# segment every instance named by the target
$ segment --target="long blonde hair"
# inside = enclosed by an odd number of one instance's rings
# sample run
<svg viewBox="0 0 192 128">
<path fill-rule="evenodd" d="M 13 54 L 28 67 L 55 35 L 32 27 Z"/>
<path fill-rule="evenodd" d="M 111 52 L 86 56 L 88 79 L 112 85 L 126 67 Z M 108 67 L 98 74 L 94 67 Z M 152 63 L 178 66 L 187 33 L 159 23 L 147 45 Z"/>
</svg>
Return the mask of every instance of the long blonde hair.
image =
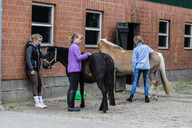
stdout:
<svg viewBox="0 0 192 128">
<path fill-rule="evenodd" d="M 43 37 L 39 34 L 38 33 L 31 35 L 31 36 L 29 40 L 32 42 L 34 42 L 34 40 L 38 40 L 40 37 L 43 41 Z"/>
<path fill-rule="evenodd" d="M 144 40 L 143 40 L 141 36 L 135 36 L 134 39 L 134 41 L 136 44 L 143 43 Z"/>
<path fill-rule="evenodd" d="M 83 35 L 82 35 L 78 33 L 74 33 L 72 37 L 71 35 L 69 38 L 71 43 L 73 43 L 73 42 L 75 38 L 80 38 L 78 37 L 83 38 Z"/>
</svg>

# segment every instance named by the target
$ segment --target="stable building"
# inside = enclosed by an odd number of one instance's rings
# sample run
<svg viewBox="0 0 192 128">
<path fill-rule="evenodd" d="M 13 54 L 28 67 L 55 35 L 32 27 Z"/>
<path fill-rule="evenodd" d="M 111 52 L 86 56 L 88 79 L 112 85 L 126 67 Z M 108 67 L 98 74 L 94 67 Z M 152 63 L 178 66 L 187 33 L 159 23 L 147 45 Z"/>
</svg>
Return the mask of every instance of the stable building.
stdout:
<svg viewBox="0 0 192 128">
<path fill-rule="evenodd" d="M 94 53 L 98 52 L 98 48 L 97 44 L 98 38 L 107 38 L 109 41 L 119 45 L 125 49 L 130 50 L 134 48 L 133 40 L 134 36 L 139 35 L 143 37 L 145 43 L 155 50 L 161 52 L 164 57 L 166 66 L 168 81 L 188 80 L 192 80 L 192 2 L 188 0 L 183 1 L 177 0 L 96 0 L 16 0 L 0 0 L 0 68 L 1 72 L 0 97 L 0 103 L 18 102 L 28 100 L 32 97 L 32 90 L 30 82 L 27 77 L 25 69 L 25 54 L 26 44 L 32 33 L 40 33 L 43 37 L 42 48 L 46 53 L 46 46 L 55 46 L 68 47 L 70 46 L 69 37 L 76 32 L 81 33 L 85 38 L 84 42 L 80 45 L 81 51 Z M 65 67 L 59 63 L 56 63 L 52 69 L 46 70 L 41 68 L 43 87 L 43 96 L 47 98 L 52 97 L 57 97 L 66 95 L 69 83 L 65 71 Z M 97 88 L 96 86 L 88 89 L 93 90 Z"/>
</svg>

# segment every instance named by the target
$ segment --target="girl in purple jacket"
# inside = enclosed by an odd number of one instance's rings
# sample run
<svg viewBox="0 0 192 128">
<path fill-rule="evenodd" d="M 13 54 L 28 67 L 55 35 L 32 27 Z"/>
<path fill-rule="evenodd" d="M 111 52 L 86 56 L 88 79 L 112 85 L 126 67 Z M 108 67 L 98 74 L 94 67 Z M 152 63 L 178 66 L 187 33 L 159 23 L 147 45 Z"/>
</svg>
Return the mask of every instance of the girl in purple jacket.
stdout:
<svg viewBox="0 0 192 128">
<path fill-rule="evenodd" d="M 88 53 L 82 54 L 79 47 L 79 43 L 81 43 L 83 39 L 83 36 L 81 34 L 77 33 L 75 33 L 71 38 L 70 36 L 70 41 L 72 44 L 69 49 L 68 58 L 68 67 L 67 69 L 69 74 L 69 78 L 70 84 L 67 94 L 68 111 L 80 111 L 80 109 L 79 108 L 75 108 L 74 105 L 75 96 L 78 86 L 79 79 L 80 77 L 80 73 L 82 69 L 81 68 L 81 60 L 85 59 L 92 54 Z"/>
</svg>

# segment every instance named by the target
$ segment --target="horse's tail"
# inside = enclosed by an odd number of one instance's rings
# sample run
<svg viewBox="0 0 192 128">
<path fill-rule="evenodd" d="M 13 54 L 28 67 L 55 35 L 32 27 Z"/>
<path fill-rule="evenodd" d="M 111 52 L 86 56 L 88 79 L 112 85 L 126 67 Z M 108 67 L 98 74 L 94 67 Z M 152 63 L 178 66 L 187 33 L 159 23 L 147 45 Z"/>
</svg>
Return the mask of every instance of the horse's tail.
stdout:
<svg viewBox="0 0 192 128">
<path fill-rule="evenodd" d="M 160 69 L 160 75 L 162 83 L 164 89 L 166 94 L 169 95 L 170 93 L 171 92 L 175 90 L 171 87 L 171 84 L 168 80 L 166 76 L 165 70 L 165 66 L 164 59 L 161 53 L 158 52 L 158 56 L 160 57 L 160 67 L 159 65 Z"/>
<path fill-rule="evenodd" d="M 114 77 L 115 79 L 114 75 L 115 73 L 114 72 L 115 68 L 113 59 L 108 55 L 107 54 L 106 61 L 106 70 L 105 83 L 106 83 L 109 96 L 110 105 L 115 106 L 113 105 L 117 105 L 115 104 L 114 91 L 114 86 L 115 84 Z"/>
</svg>

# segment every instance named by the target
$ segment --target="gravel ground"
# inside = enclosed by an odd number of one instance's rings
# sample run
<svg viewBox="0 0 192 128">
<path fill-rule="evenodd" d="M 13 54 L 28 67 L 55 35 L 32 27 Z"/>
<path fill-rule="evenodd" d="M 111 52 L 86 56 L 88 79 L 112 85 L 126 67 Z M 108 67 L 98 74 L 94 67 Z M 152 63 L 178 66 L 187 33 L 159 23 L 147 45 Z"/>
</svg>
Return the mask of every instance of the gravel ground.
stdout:
<svg viewBox="0 0 192 128">
<path fill-rule="evenodd" d="M 191 128 L 192 124 L 192 84 L 189 82 L 171 82 L 176 91 L 167 96 L 161 88 L 160 96 L 157 101 L 151 100 L 150 103 L 144 103 L 144 89 L 141 87 L 137 89 L 132 103 L 126 101 L 130 94 L 131 87 L 129 84 L 127 87 L 127 91 L 115 93 L 116 106 L 109 106 L 109 110 L 105 113 L 98 111 L 101 101 L 102 96 L 100 92 L 93 92 L 86 95 L 85 104 L 86 106 L 79 112 L 68 112 L 67 109 L 66 97 L 55 98 L 45 99 L 44 101 L 48 108 L 44 109 L 39 109 L 34 107 L 34 103 L 33 100 L 27 102 L 7 104 L 3 105 L 6 111 L 16 111 L 24 113 L 44 114 L 50 116 L 69 117 L 85 119 L 96 121 L 110 122 L 122 124 L 127 124 L 142 127 L 165 128 Z M 76 106 L 80 106 L 80 100 L 75 101 Z"/>
</svg>

